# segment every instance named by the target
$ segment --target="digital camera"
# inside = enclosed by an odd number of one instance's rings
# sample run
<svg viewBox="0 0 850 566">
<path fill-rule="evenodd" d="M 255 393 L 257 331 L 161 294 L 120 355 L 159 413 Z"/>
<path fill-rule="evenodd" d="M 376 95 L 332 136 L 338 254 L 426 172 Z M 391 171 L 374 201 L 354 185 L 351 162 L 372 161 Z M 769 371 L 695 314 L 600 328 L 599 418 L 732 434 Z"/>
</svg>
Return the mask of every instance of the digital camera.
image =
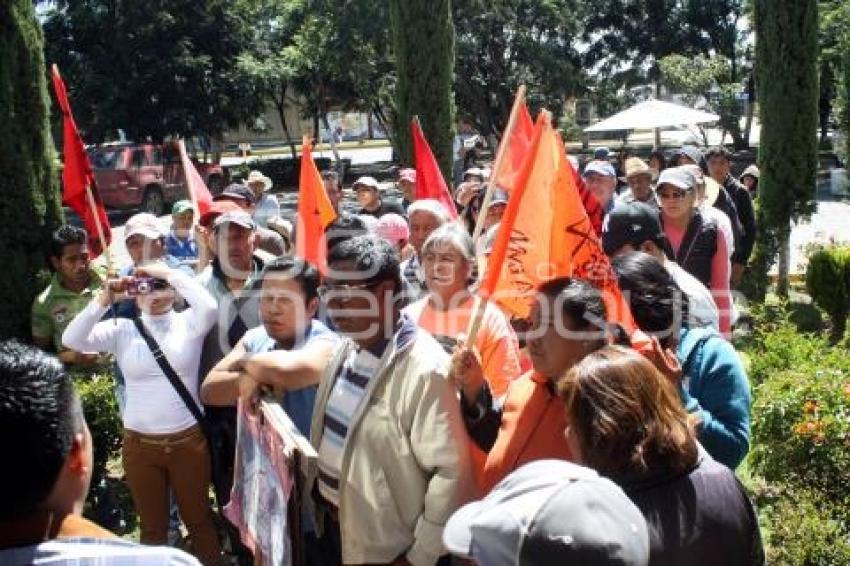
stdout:
<svg viewBox="0 0 850 566">
<path fill-rule="evenodd" d="M 129 296 L 134 296 L 147 294 L 155 290 L 161 290 L 167 288 L 168 285 L 166 281 L 150 277 L 135 277 L 128 281 L 127 284 L 126 291 Z"/>
</svg>

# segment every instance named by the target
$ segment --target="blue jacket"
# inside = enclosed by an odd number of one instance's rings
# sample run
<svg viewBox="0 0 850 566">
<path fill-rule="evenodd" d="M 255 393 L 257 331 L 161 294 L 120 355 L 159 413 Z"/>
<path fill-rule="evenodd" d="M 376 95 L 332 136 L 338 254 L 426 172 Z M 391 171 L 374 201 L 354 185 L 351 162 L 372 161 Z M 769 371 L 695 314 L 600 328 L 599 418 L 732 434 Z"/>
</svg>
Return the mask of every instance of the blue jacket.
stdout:
<svg viewBox="0 0 850 566">
<path fill-rule="evenodd" d="M 677 353 L 684 375 L 680 392 L 684 406 L 689 413 L 697 413 L 701 421 L 697 429 L 699 441 L 713 458 L 732 469 L 736 468 L 749 450 L 751 396 L 748 379 L 740 358 L 732 346 L 711 328 L 682 329 Z"/>
</svg>

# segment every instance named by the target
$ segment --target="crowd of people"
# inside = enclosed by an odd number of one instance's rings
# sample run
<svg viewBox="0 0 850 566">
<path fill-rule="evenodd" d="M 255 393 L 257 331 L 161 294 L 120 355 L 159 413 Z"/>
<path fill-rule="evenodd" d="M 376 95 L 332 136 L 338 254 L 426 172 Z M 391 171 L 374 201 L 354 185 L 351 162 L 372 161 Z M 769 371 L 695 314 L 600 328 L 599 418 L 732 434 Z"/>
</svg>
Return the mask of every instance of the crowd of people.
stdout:
<svg viewBox="0 0 850 566">
<path fill-rule="evenodd" d="M 343 213 L 344 184 L 336 171 L 321 174 L 337 219 L 326 228 L 327 269 L 294 256 L 298 234 L 282 216 L 269 179 L 257 171 L 224 189 L 201 219 L 186 200 L 173 204 L 170 230 L 156 217 L 142 213 L 127 220 L 124 236 L 131 262 L 113 274 L 91 259 L 84 230 L 67 225 L 55 231 L 50 255 L 55 274 L 32 308 L 33 347 L 10 342 L 0 345 L 0 426 L 20 464 L 2 471 L 6 493 L 0 516 L 0 562 L 14 564 L 219 564 L 223 550 L 208 492 L 212 485 L 218 505 L 228 502 L 233 482 L 237 403 L 253 408 L 261 396 L 275 398 L 318 453 L 318 466 L 303 487 L 307 506 L 302 532 L 306 564 L 482 564 L 759 564 L 764 558 L 754 509 L 734 472 L 749 450 L 751 397 L 746 371 L 729 340 L 737 316 L 731 292 L 745 275 L 756 231 L 752 205 L 759 171 L 749 166 L 740 182 L 731 176 L 727 149 L 683 147 L 670 159 L 654 151 L 647 163 L 634 155 L 615 165 L 603 147 L 573 175 L 636 324 L 667 356 L 664 365 L 637 352 L 607 320 L 606 302 L 592 282 L 570 277 L 551 278 L 535 291 L 529 320 L 511 319 L 495 302 L 487 302 L 474 342 L 465 335 L 478 304 L 476 290 L 510 196 L 498 186 L 488 203 L 482 235 L 472 240 L 491 170 L 475 154 L 483 145 L 466 123 L 455 150 L 457 221 L 437 200 L 415 199 L 416 170 L 402 168 L 397 179 L 404 200 L 395 202 L 373 177 L 360 177 L 350 186 L 360 210 Z M 80 517 L 91 471 L 91 442 L 68 369 L 93 366 L 112 368 L 124 431 L 121 455 L 125 479 L 140 519 L 140 546 L 122 541 Z M 191 556 L 166 546 L 181 522 L 189 533 Z"/>
</svg>

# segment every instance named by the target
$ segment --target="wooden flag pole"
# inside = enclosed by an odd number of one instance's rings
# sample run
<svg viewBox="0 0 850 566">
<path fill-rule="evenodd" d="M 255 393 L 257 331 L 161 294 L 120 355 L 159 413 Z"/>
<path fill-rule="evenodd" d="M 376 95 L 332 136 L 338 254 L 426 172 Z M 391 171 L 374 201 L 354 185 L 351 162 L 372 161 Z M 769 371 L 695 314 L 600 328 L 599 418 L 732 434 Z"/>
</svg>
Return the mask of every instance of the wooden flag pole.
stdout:
<svg viewBox="0 0 850 566">
<path fill-rule="evenodd" d="M 86 184 L 86 194 L 89 206 L 93 214 L 97 231 L 103 252 L 106 256 L 107 268 L 107 273 L 112 274 L 112 261 L 110 251 L 107 245 L 102 225 L 100 220 L 97 206 L 92 193 L 90 185 Z"/>
<path fill-rule="evenodd" d="M 481 234 L 489 205 L 496 187 L 494 182 L 501 170 L 505 155 L 508 141 L 514 129 L 521 104 L 525 103 L 526 85 L 521 85 L 517 92 L 508 122 L 498 149 L 491 175 L 487 182 L 487 186 L 482 205 L 477 218 L 473 233 L 473 242 L 475 242 Z M 489 301 L 489 296 L 476 296 L 473 313 L 467 329 L 465 343 L 468 348 L 473 347 L 483 319 L 483 315 Z"/>
<path fill-rule="evenodd" d="M 489 205 L 496 187 L 494 182 L 501 170 L 507 147 L 507 143 L 514 129 L 519 111 L 520 105 L 524 103 L 526 91 L 526 85 L 521 85 L 518 89 L 508 121 L 500 144 L 497 151 L 492 172 L 487 182 L 487 186 L 472 236 L 473 242 L 477 240 L 483 230 L 484 223 Z"/>
</svg>

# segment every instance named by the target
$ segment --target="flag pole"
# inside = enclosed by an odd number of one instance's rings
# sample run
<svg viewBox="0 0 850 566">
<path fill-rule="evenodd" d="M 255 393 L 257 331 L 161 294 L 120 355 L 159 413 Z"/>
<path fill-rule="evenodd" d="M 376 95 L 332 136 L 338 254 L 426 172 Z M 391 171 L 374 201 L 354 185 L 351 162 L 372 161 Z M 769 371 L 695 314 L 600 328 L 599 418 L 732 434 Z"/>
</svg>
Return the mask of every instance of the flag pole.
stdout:
<svg viewBox="0 0 850 566">
<path fill-rule="evenodd" d="M 103 252 L 106 256 L 107 268 L 107 273 L 112 274 L 112 263 L 111 254 L 108 246 L 107 245 L 97 206 L 92 193 L 90 184 L 86 184 L 85 190 L 90 210 L 91 210 L 94 217 L 96 227 Z"/>
<path fill-rule="evenodd" d="M 493 169 L 487 182 L 487 186 L 474 229 L 472 238 L 474 243 L 481 234 L 489 205 L 496 186 L 494 182 L 501 170 L 509 139 L 515 126 L 520 105 L 524 103 L 526 91 L 526 85 L 521 85 L 518 89 L 507 125 L 497 151 Z M 473 314 L 470 319 L 466 334 L 466 347 L 471 348 L 475 341 L 483 319 L 483 315 L 489 301 L 489 295 L 481 296 L 477 295 L 473 309 Z"/>
<path fill-rule="evenodd" d="M 184 180 L 188 187 L 189 179 L 189 173 L 186 169 L 185 165 L 188 160 L 188 156 L 185 144 L 185 140 L 181 138 L 178 141 L 178 151 L 180 154 L 181 162 L 181 166 L 183 170 Z M 200 218 L 200 212 L 197 197 L 194 191 L 190 189 L 189 192 L 194 214 L 194 218 L 193 225 L 197 225 Z"/>
<path fill-rule="evenodd" d="M 504 133 L 495 158 L 493 169 L 487 182 L 487 186 L 479 213 L 477 218 L 472 237 L 474 243 L 477 240 L 483 230 L 484 223 L 489 205 L 496 187 L 494 182 L 501 170 L 508 143 L 515 126 L 520 105 L 524 103 L 526 91 L 526 85 L 521 85 L 518 89 Z"/>
</svg>

